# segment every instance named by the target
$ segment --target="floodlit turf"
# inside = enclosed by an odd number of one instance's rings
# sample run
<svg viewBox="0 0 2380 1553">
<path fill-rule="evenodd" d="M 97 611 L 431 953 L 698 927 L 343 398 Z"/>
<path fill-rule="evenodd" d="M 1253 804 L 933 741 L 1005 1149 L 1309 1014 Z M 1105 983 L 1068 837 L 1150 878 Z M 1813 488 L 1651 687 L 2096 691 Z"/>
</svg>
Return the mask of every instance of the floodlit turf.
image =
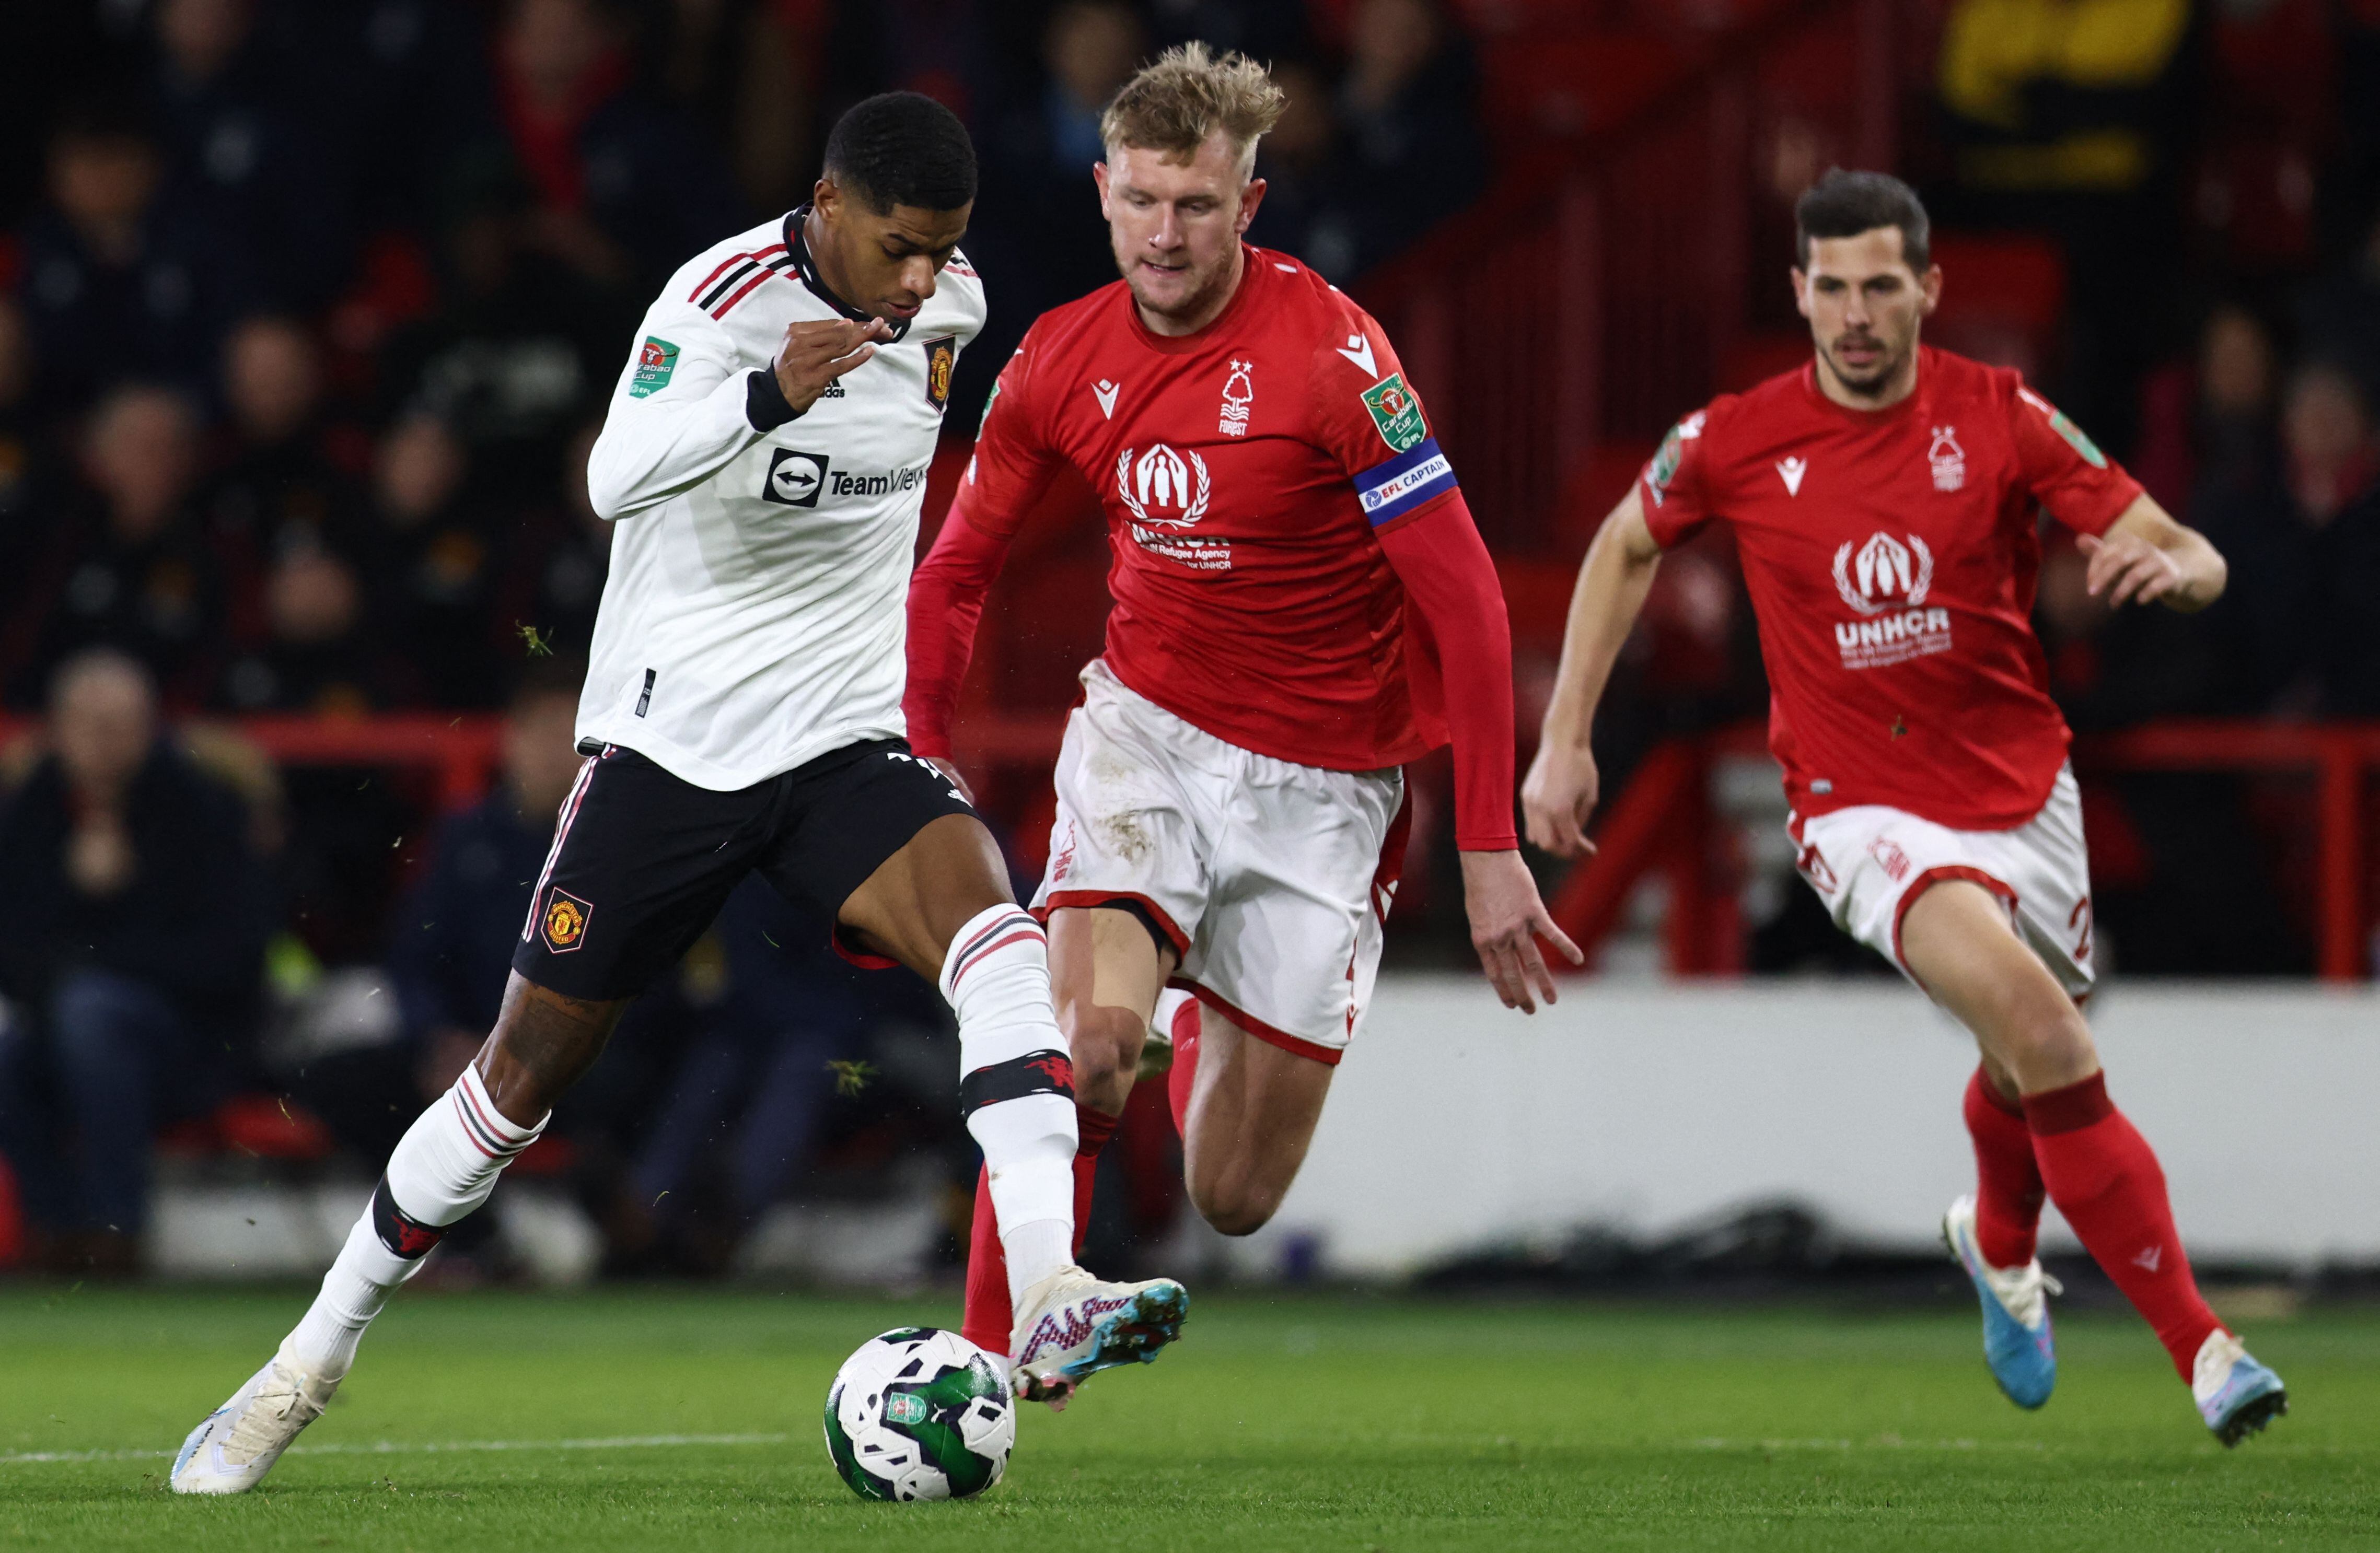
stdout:
<svg viewBox="0 0 2380 1553">
<path fill-rule="evenodd" d="M 82 1549 L 1329 1549 L 1780 1548 L 2010 1549 L 2380 1547 L 2380 1312 L 2320 1313 L 2250 1329 L 2255 1350 L 2289 1380 L 2293 1414 L 2231 1454 L 2212 1443 L 2145 1331 L 2115 1316 L 2064 1319 L 2060 1391 L 2041 1414 L 2022 1415 L 1990 1388 L 1968 1316 L 1684 1305 L 1426 1304 L 1360 1297 L 1210 1298 L 1196 1304 L 1184 1343 L 1153 1369 L 1103 1377 L 1064 1417 L 1030 1409 L 1007 1481 L 978 1502 L 924 1506 L 863 1504 L 834 1479 L 819 1438 L 822 1392 L 840 1357 L 880 1328 L 956 1316 L 944 1306 L 752 1294 L 416 1295 L 401 1298 L 367 1343 L 359 1370 L 262 1490 L 241 1498 L 190 1501 L 164 1492 L 167 1452 L 271 1351 L 303 1295 L 84 1292 L 0 1292 L 0 1547 Z M 715 1437 L 704 1443 L 619 1443 L 658 1437 Z"/>
</svg>

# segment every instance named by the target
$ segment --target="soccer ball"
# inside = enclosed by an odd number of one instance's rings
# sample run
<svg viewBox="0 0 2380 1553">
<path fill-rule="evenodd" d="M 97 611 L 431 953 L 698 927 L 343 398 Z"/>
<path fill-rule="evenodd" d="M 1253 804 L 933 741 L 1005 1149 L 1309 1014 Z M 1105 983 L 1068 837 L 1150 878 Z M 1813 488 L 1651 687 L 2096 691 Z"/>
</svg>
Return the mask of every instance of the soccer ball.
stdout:
<svg viewBox="0 0 2380 1553">
<path fill-rule="evenodd" d="M 954 1332 L 927 1327 L 888 1330 L 859 1347 L 840 1369 L 825 1403 L 824 1432 L 831 1457 L 842 1479 L 863 1498 L 880 1500 L 936 1500 L 978 1494 L 999 1482 L 1015 1440 L 1015 1409 L 1005 1365 Z"/>
</svg>

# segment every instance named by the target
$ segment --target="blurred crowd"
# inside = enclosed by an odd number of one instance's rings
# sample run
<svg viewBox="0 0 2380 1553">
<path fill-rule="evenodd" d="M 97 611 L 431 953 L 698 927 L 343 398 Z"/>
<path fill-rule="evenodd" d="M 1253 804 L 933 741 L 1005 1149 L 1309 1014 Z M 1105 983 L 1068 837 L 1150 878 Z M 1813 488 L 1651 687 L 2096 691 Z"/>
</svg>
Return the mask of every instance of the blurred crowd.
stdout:
<svg viewBox="0 0 2380 1553">
<path fill-rule="evenodd" d="M 1267 156 L 1279 189 L 1257 235 L 1350 279 L 1467 200 L 1486 177 L 1467 46 L 1432 0 L 14 0 L 0 8 L 0 703 L 36 721 L 8 754 L 0 844 L 0 1266 L 14 1199 L 32 1266 L 125 1271 L 140 1255 L 156 1136 L 208 1150 L 377 1161 L 484 1038 L 574 762 L 571 715 L 607 564 L 608 532 L 586 503 L 584 460 L 640 311 L 686 255 L 808 198 L 826 129 L 845 104 L 882 89 L 923 90 L 961 112 L 978 142 L 983 188 L 966 246 L 996 302 L 992 327 L 962 364 L 952 424 L 971 427 L 992 372 L 1035 314 L 1114 277 L 1089 174 L 1103 102 L 1153 50 L 1193 36 L 1277 60 L 1293 105 Z M 888 1159 L 942 1148 L 954 1182 L 972 1179 L 930 989 L 854 971 L 766 888 L 747 884 L 667 986 L 644 998 L 539 1147 L 603 1226 L 612 1268 L 715 1271 L 798 1169 L 882 1177 Z M 454 815 L 387 771 L 271 764 L 224 719 L 377 710 L 500 713 L 503 775 L 482 803 Z"/>
<path fill-rule="evenodd" d="M 559 651 L 584 649 L 603 574 L 603 530 L 572 491 L 636 321 L 662 279 L 690 253 L 807 198 L 825 127 L 850 100 L 889 87 L 924 89 L 964 111 L 982 150 L 984 188 L 967 246 L 995 300 L 993 328 L 963 362 L 953 425 L 968 425 L 991 372 L 1034 314 L 1114 277 L 1090 181 L 1099 106 L 1151 49 L 1194 33 L 1279 60 L 1293 105 L 1267 152 L 1279 187 L 1257 235 L 1349 278 L 1464 200 L 1484 177 L 1468 55 L 1430 0 L 1367 0 L 1318 13 L 1255 0 L 1076 0 L 1033 7 L 942 0 L 835 5 L 820 0 L 15 0 L 0 21 L 0 94 L 9 116 L 0 183 L 0 694 L 18 710 L 40 705 L 56 666 L 83 646 L 113 644 L 149 664 L 168 709 L 246 712 L 498 707 L 528 632 Z"/>
</svg>

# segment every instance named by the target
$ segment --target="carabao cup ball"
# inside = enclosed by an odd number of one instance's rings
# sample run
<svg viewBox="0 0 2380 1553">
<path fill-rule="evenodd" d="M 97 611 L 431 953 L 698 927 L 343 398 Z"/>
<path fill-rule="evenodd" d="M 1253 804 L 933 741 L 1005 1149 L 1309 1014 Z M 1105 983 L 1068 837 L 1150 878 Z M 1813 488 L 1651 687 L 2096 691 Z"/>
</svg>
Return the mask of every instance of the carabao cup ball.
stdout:
<svg viewBox="0 0 2380 1553">
<path fill-rule="evenodd" d="M 842 1479 L 863 1498 L 884 1500 L 936 1500 L 978 1495 L 1000 1481 L 1015 1438 L 1015 1409 L 1004 1363 L 953 1332 L 927 1327 L 890 1330 L 864 1343 L 841 1367 L 825 1403 L 824 1432 L 831 1457 Z"/>
</svg>

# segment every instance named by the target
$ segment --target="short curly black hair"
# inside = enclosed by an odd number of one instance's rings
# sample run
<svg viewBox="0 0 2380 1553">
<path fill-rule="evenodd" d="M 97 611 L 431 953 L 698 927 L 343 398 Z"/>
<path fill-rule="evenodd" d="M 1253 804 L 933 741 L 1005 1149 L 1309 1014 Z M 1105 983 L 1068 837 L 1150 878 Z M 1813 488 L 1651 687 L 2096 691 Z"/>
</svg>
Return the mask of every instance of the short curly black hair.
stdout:
<svg viewBox="0 0 2380 1553">
<path fill-rule="evenodd" d="M 977 197 L 978 180 L 976 156 L 965 127 L 951 110 L 929 97 L 912 91 L 893 91 L 864 99 L 844 114 L 832 129 L 823 157 L 825 175 L 880 214 L 898 205 L 948 212 L 967 205 Z"/>
</svg>

